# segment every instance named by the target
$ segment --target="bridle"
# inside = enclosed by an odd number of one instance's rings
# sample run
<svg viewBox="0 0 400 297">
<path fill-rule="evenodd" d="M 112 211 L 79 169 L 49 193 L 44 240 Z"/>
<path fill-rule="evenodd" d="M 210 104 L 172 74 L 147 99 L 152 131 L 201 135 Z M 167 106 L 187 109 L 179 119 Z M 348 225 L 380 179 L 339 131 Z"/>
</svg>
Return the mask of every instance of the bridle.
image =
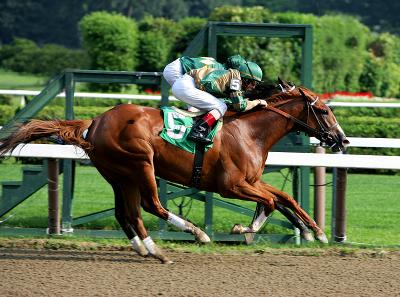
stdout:
<svg viewBox="0 0 400 297">
<path fill-rule="evenodd" d="M 299 89 L 300 93 L 305 100 L 307 108 L 307 121 L 305 122 L 302 121 L 284 111 L 272 106 L 268 105 L 265 108 L 281 115 L 290 120 L 294 122 L 299 126 L 303 127 L 307 134 L 315 135 L 319 140 L 332 148 L 336 146 L 340 147 L 339 146 L 332 133 L 333 129 L 338 126 L 338 122 L 327 128 L 319 118 L 316 113 L 314 106 L 319 99 L 317 96 L 312 102 L 309 101 L 304 93 L 300 87 Z M 317 122 L 319 127 L 317 129 L 310 126 L 308 123 L 309 122 L 310 110 Z"/>
</svg>

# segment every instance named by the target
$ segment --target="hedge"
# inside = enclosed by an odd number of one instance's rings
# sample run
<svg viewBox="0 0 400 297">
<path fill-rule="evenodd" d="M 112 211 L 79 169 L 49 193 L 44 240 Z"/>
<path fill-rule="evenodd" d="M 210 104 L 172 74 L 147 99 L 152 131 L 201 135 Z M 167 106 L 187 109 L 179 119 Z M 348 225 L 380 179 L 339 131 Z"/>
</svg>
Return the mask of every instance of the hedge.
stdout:
<svg viewBox="0 0 400 297">
<path fill-rule="evenodd" d="M 52 44 L 48 44 L 41 47 L 37 46 L 33 41 L 21 38 L 16 38 L 13 42 L 0 48 L 0 66 L 7 69 L 18 72 L 44 75 L 49 76 L 59 73 L 67 68 L 84 69 L 88 68 L 88 58 L 86 54 L 83 50 L 78 50 L 68 49 L 62 46 Z"/>
<path fill-rule="evenodd" d="M 9 121 L 10 121 L 15 114 L 16 113 L 16 109 L 14 106 L 6 105 L 0 105 L 0 126 L 2 126 Z"/>
<path fill-rule="evenodd" d="M 84 17 L 79 24 L 82 35 L 84 48 L 86 49 L 90 58 L 92 69 L 105 70 L 126 71 L 130 71 L 134 70 L 137 64 L 137 55 L 138 37 L 137 24 L 131 19 L 119 14 L 102 12 L 94 12 Z M 122 89 L 121 85 L 117 84 L 110 84 L 106 85 L 96 85 L 96 89 L 100 88 L 104 91 L 108 90 L 117 91 Z"/>
<path fill-rule="evenodd" d="M 336 117 L 341 126 L 348 137 L 383 138 L 400 138 L 400 119 L 399 115 L 400 111 L 399 109 L 369 108 L 352 108 L 346 109 L 342 108 L 334 111 Z M 348 152 L 352 154 L 392 155 L 400 156 L 400 149 L 372 148 L 363 148 L 349 147 Z"/>
</svg>

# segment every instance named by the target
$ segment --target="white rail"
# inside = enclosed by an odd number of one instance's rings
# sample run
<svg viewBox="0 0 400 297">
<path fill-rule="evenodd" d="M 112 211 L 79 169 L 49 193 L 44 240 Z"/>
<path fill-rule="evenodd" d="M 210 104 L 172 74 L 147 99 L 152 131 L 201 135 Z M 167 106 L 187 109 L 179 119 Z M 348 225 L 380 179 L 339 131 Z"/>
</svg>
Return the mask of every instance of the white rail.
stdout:
<svg viewBox="0 0 400 297">
<path fill-rule="evenodd" d="M 348 168 L 381 169 L 400 169 L 400 156 L 387 156 L 365 155 L 330 154 L 296 153 L 270 152 L 267 161 L 267 165 L 290 166 L 308 166 L 312 167 L 319 166 L 325 167 Z M 36 157 L 45 158 L 68 159 L 89 159 L 83 150 L 77 147 L 70 145 L 40 144 L 27 144 L 25 145 L 20 145 L 8 156 L 21 157 Z"/>
<path fill-rule="evenodd" d="M 341 107 L 361 107 L 388 108 L 400 108 L 400 103 L 384 103 L 366 102 L 330 102 L 326 105 L 336 107 L 334 106 Z"/>
</svg>

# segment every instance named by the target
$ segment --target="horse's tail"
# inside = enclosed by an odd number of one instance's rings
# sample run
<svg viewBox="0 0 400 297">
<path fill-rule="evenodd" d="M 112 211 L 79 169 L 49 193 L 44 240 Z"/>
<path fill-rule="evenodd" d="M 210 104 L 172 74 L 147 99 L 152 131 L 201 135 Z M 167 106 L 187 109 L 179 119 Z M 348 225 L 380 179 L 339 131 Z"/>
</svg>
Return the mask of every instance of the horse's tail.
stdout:
<svg viewBox="0 0 400 297">
<path fill-rule="evenodd" d="M 13 151 L 19 144 L 28 143 L 41 138 L 53 136 L 61 140 L 66 144 L 72 144 L 80 147 L 86 151 L 90 151 L 92 148 L 91 144 L 83 138 L 83 133 L 91 124 L 93 120 L 54 120 L 50 121 L 38 120 L 33 120 L 18 127 L 16 131 L 9 136 L 3 139 L 0 139 L 0 156 L 4 155 L 7 151 Z"/>
</svg>

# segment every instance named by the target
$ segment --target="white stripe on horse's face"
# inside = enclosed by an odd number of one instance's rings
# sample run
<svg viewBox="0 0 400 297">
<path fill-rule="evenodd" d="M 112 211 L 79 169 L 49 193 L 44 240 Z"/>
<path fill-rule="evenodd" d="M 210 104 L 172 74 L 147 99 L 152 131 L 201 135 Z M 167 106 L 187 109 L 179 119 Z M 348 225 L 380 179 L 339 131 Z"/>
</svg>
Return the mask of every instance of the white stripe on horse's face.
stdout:
<svg viewBox="0 0 400 297">
<path fill-rule="evenodd" d="M 343 130 L 339 124 L 337 126 L 337 130 L 344 135 L 345 135 L 344 131 Z"/>
</svg>

